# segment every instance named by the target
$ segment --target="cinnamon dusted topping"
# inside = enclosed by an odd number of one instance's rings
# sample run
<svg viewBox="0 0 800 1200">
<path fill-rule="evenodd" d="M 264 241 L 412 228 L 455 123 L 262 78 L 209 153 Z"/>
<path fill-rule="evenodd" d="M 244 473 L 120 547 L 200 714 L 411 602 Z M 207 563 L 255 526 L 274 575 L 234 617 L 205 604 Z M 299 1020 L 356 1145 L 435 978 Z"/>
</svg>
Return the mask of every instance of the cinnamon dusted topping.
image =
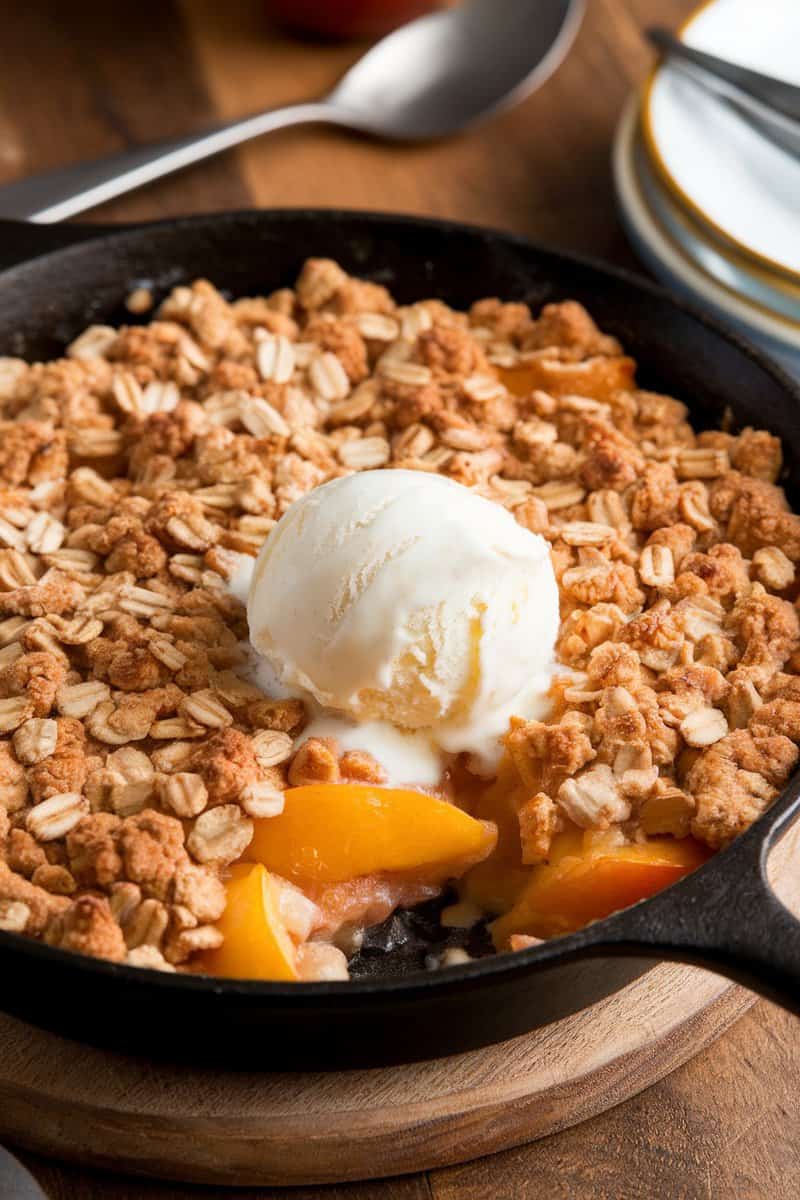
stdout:
<svg viewBox="0 0 800 1200">
<path fill-rule="evenodd" d="M 221 941 L 225 870 L 248 849 L 255 821 L 281 812 L 286 786 L 340 782 L 381 785 L 386 772 L 369 754 L 316 737 L 293 749 L 307 717 L 300 701 L 267 699 L 241 676 L 246 614 L 225 585 L 295 499 L 341 473 L 390 466 L 440 472 L 493 499 L 550 542 L 563 605 L 557 657 L 580 676 L 557 686 L 549 722 L 513 720 L 505 741 L 509 768 L 525 795 L 518 812 L 522 860 L 530 865 L 547 861 L 552 838 L 568 824 L 622 838 L 691 834 L 715 848 L 729 842 L 773 800 L 795 766 L 800 740 L 800 631 L 795 605 L 800 523 L 776 483 L 783 465 L 779 440 L 762 430 L 694 433 L 680 401 L 635 387 L 634 364 L 575 301 L 548 305 L 536 316 L 523 304 L 481 299 L 464 315 L 432 300 L 399 308 L 384 287 L 352 278 L 330 260 L 310 259 L 293 289 L 229 303 L 208 281 L 175 288 L 145 326 L 89 328 L 52 364 L 0 358 L 0 929 L 44 938 L 54 945 L 154 969 L 186 969 Z M 282 883 L 288 926 L 301 941 L 327 917 L 291 884 Z M 301 952 L 303 978 L 346 978 L 342 953 L 315 941 Z M 393 904 L 375 900 L 362 881 L 352 912 L 385 915 Z M 145 313 L 156 300 L 136 292 L 128 309 Z"/>
<path fill-rule="evenodd" d="M 370 754 L 364 751 L 350 750 L 341 755 L 338 765 L 341 777 L 344 781 L 365 784 L 380 785 L 386 783 L 387 773 L 378 761 Z"/>
<path fill-rule="evenodd" d="M 322 783 L 327 784 L 340 782 L 339 750 L 336 741 L 331 738 L 309 738 L 300 748 L 294 756 L 289 767 L 288 778 L 291 786 L 299 786 Z"/>
<path fill-rule="evenodd" d="M 62 949 L 70 950 L 114 961 L 122 961 L 126 955 L 126 947 L 121 928 L 112 915 L 107 898 L 87 894 L 79 897 L 62 912 L 57 914 L 47 928 L 45 939 L 48 943 Z"/>
<path fill-rule="evenodd" d="M 539 792 L 523 803 L 518 812 L 522 853 L 522 862 L 526 865 L 536 865 L 547 861 L 553 837 L 561 825 L 557 807 L 551 798 L 543 792 Z"/>
</svg>

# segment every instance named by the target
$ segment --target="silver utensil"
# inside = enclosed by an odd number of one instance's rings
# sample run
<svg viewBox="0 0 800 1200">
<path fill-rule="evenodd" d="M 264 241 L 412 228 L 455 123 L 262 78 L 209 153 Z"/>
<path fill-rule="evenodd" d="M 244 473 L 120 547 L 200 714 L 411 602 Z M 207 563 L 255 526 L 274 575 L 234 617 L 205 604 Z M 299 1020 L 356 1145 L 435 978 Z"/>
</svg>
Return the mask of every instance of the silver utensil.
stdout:
<svg viewBox="0 0 800 1200">
<path fill-rule="evenodd" d="M 770 77 L 691 47 L 664 29 L 655 28 L 647 31 L 647 39 L 696 83 L 722 100 L 760 133 L 794 157 L 800 156 L 800 87 Z"/>
<path fill-rule="evenodd" d="M 0 1147 L 0 1197 L 9 1200 L 46 1200 L 45 1195 L 31 1174 L 23 1167 L 21 1163 L 7 1151 Z"/>
<path fill-rule="evenodd" d="M 454 134 L 523 99 L 550 76 L 563 59 L 579 28 L 586 0 L 470 0 L 465 4 L 425 16 L 400 28 L 374 45 L 323 99 L 260 113 L 176 140 L 140 147 L 100 160 L 44 173 L 0 188 L 0 216 L 47 223 L 63 220 L 182 168 L 271 131 L 307 122 L 326 123 L 393 140 L 426 140 Z"/>
<path fill-rule="evenodd" d="M 698 49 L 684 42 L 663 27 L 653 27 L 646 31 L 647 39 L 660 51 L 694 65 L 732 85 L 756 100 L 789 118 L 800 121 L 800 87 L 742 66 Z"/>
</svg>

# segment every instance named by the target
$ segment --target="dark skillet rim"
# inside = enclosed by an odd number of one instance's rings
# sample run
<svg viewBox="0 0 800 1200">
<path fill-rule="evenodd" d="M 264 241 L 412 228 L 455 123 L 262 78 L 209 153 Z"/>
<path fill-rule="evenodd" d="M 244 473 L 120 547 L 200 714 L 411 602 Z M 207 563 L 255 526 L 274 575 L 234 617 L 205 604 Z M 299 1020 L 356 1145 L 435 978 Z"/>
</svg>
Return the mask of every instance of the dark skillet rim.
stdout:
<svg viewBox="0 0 800 1200">
<path fill-rule="evenodd" d="M 337 997 L 357 1003 L 362 1000 L 461 990 L 463 985 L 479 986 L 486 980 L 527 974 L 535 968 L 580 956 L 593 946 L 602 957 L 604 950 L 599 933 L 631 909 L 624 909 L 571 934 L 553 938 L 534 948 L 484 958 L 460 965 L 429 971 L 416 971 L 397 977 L 331 982 L 284 983 L 165 972 L 113 963 L 53 947 L 18 934 L 0 931 L 0 956 L 27 957 L 137 987 L 151 987 L 190 994 L 196 992 L 291 1003 L 300 1008 L 314 1006 L 321 1000 Z M 275 208 L 226 211 L 115 226 L 65 226 L 65 245 L 10 265 L 0 272 L 0 287 L 12 273 L 35 264 L 46 267 L 51 258 L 67 259 L 89 244 L 123 243 L 146 229 L 170 231 L 211 225 L 223 229 L 247 219 L 256 224 L 296 220 L 361 221 L 367 226 L 402 225 L 498 241 L 554 261 L 582 267 L 602 277 L 609 277 L 669 305 L 728 343 L 772 377 L 800 408 L 800 385 L 767 355 L 734 330 L 693 304 L 634 272 L 582 254 L 551 248 L 519 235 L 483 225 L 381 211 L 331 208 Z M 658 901 L 659 896 L 687 892 L 695 879 L 729 858 L 745 842 L 761 842 L 765 828 L 772 827 L 800 790 L 800 774 L 798 770 L 770 807 L 742 834 L 683 879 L 631 907 L 639 909 Z"/>
</svg>

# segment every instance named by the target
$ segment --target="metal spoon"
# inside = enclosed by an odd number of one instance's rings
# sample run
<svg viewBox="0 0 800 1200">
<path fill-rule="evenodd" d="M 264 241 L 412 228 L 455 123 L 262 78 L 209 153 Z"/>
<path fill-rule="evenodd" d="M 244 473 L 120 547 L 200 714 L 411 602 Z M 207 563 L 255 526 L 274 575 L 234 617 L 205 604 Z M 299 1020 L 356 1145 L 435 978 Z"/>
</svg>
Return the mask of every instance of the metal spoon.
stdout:
<svg viewBox="0 0 800 1200">
<path fill-rule="evenodd" d="M 0 1146 L 0 1196 L 12 1200 L 46 1200 L 45 1195 L 31 1174 L 24 1168 L 20 1162 L 7 1151 Z"/>
<path fill-rule="evenodd" d="M 0 216 L 47 223 L 63 220 L 140 186 L 273 130 L 309 122 L 327 123 L 394 140 L 423 140 L 451 135 L 521 100 L 549 77 L 563 59 L 579 28 L 586 0 L 470 0 L 465 4 L 432 14 L 405 25 L 373 46 L 344 76 L 328 95 L 317 101 L 264 112 L 173 141 L 137 148 L 101 160 L 48 172 L 0 188 Z"/>
</svg>

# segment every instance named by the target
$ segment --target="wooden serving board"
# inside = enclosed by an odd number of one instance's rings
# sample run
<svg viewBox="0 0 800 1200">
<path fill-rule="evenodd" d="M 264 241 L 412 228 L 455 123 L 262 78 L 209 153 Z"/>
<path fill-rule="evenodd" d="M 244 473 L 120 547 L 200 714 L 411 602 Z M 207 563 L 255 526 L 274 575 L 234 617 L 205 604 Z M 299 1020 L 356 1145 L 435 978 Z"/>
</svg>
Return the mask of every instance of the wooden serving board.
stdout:
<svg viewBox="0 0 800 1200">
<path fill-rule="evenodd" d="M 376 1178 L 461 1162 L 550 1134 L 614 1106 L 655 1082 L 714 1040 L 753 1004 L 753 995 L 701 970 L 661 963 L 622 991 L 586 1011 L 499 1046 L 425 1063 L 385 1069 L 323 1074 L 230 1073 L 158 1064 L 82 1046 L 0 1016 L 0 1137 L 34 1151 L 95 1166 L 157 1177 L 221 1185 L 298 1185 Z"/>
</svg>

